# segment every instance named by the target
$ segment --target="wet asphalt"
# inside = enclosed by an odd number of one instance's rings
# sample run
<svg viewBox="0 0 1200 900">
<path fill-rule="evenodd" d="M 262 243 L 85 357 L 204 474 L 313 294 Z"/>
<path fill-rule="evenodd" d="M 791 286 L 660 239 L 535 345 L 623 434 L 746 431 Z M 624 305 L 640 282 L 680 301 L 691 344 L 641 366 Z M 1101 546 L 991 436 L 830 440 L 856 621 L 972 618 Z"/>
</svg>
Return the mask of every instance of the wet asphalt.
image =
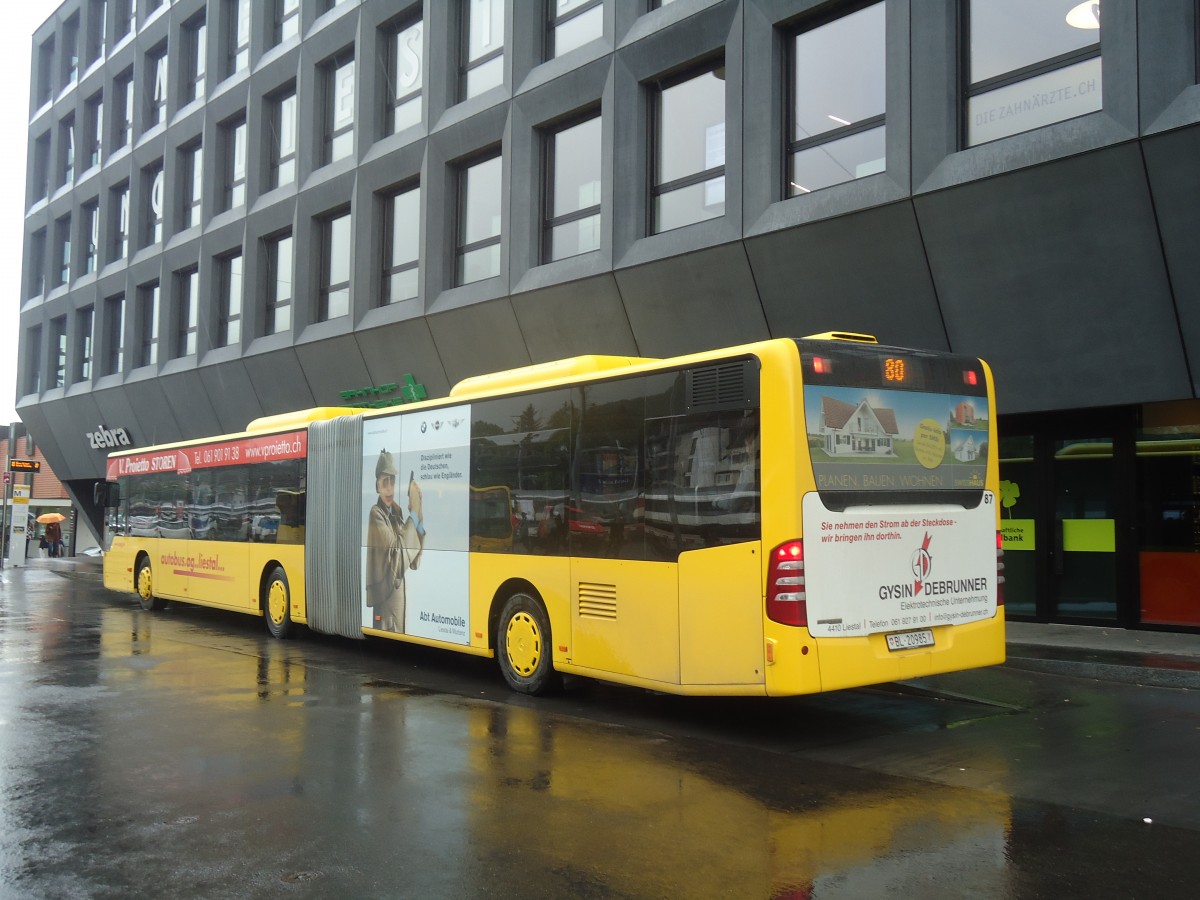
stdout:
<svg viewBox="0 0 1200 900">
<path fill-rule="evenodd" d="M 392 644 L 308 636 L 285 644 L 270 640 L 258 620 L 180 606 L 150 613 L 99 586 L 93 566 L 45 565 L 0 570 L 0 898 L 151 897 L 847 897 L 1194 897 L 1200 878 L 1200 704 L 1190 640 L 1146 648 L 1125 634 L 1072 647 L 1025 628 L 1006 666 L 866 690 L 781 701 L 688 699 L 578 682 L 564 696 L 534 701 L 507 692 L 492 662 Z"/>
</svg>

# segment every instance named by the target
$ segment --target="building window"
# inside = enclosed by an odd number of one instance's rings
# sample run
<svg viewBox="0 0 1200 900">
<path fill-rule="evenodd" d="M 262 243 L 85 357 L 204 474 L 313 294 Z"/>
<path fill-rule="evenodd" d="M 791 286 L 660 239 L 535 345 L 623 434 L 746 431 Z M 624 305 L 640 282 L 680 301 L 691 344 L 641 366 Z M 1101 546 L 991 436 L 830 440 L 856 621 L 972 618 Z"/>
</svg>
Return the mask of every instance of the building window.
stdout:
<svg viewBox="0 0 1200 900">
<path fill-rule="evenodd" d="M 102 92 L 98 92 L 86 101 L 84 113 L 83 150 L 86 155 L 87 169 L 97 166 L 101 163 L 102 155 L 103 133 L 103 97 Z"/>
<path fill-rule="evenodd" d="M 113 0 L 114 14 L 114 38 L 118 42 L 127 35 L 132 34 L 136 24 L 136 9 L 135 0 Z"/>
<path fill-rule="evenodd" d="M 68 115 L 59 124 L 59 161 L 58 170 L 60 186 L 71 184 L 74 178 L 75 156 L 75 121 L 73 115 Z"/>
<path fill-rule="evenodd" d="M 41 392 L 42 366 L 42 331 L 41 326 L 35 326 L 29 329 L 25 343 L 27 349 L 25 379 L 26 393 L 37 394 Z"/>
<path fill-rule="evenodd" d="M 127 258 L 129 246 L 129 182 L 124 182 L 111 188 L 109 196 L 110 233 L 109 262 Z"/>
<path fill-rule="evenodd" d="M 122 362 L 124 355 L 125 331 L 125 299 L 122 294 L 105 299 L 105 338 L 104 375 L 119 374 L 122 370 Z"/>
<path fill-rule="evenodd" d="M 131 145 L 133 136 L 133 113 L 134 107 L 133 70 L 129 69 L 117 76 L 114 80 L 114 105 L 116 113 L 113 117 L 113 148 L 118 148 Z"/>
<path fill-rule="evenodd" d="M 76 12 L 64 22 L 62 28 L 62 74 L 61 85 L 64 88 L 77 82 L 79 71 L 79 16 Z"/>
<path fill-rule="evenodd" d="M 26 299 L 39 296 L 44 293 L 45 280 L 47 234 L 45 228 L 30 234 L 30 248 L 27 275 Z"/>
<path fill-rule="evenodd" d="M 350 278 L 352 254 L 351 212 L 347 212 L 322 220 L 320 225 L 321 245 L 321 272 L 318 320 L 324 321 L 350 314 Z"/>
<path fill-rule="evenodd" d="M 49 193 L 49 177 L 51 158 L 51 136 L 48 131 L 35 139 L 32 154 L 32 177 L 31 181 L 34 201 L 46 198 Z"/>
<path fill-rule="evenodd" d="M 388 30 L 379 44 L 381 53 L 386 57 L 381 61 L 387 74 L 384 115 L 385 133 L 390 134 L 398 133 L 421 122 L 422 114 L 423 67 L 423 21 L 406 20 Z"/>
<path fill-rule="evenodd" d="M 247 128 L 244 114 L 237 118 L 221 124 L 222 160 L 223 209 L 228 210 L 244 205 L 246 198 L 246 171 L 247 147 L 246 140 Z"/>
<path fill-rule="evenodd" d="M 499 275 L 501 258 L 502 168 L 502 155 L 497 155 L 460 167 L 458 174 L 458 220 L 456 258 L 456 284 L 461 285 Z"/>
<path fill-rule="evenodd" d="M 1100 110 L 1102 106 L 1100 3 L 1065 4 L 1069 11 L 1041 0 L 970 0 L 968 18 L 970 56 L 964 138 L 968 147 Z"/>
<path fill-rule="evenodd" d="M 105 45 L 105 33 L 107 13 L 107 0 L 89 0 L 87 39 L 87 60 L 89 64 L 98 60 L 103 56 Z"/>
<path fill-rule="evenodd" d="M 157 364 L 157 353 L 159 318 L 160 288 L 157 281 L 138 287 L 138 333 L 139 337 L 138 350 L 138 368 Z"/>
<path fill-rule="evenodd" d="M 244 285 L 243 257 L 241 253 L 233 253 L 220 258 L 218 265 L 220 280 L 220 296 L 218 338 L 222 347 L 240 343 Z"/>
<path fill-rule="evenodd" d="M 197 351 L 199 280 L 199 268 L 194 267 L 176 272 L 177 310 L 176 356 L 181 357 L 195 355 Z"/>
<path fill-rule="evenodd" d="M 543 260 L 550 261 L 596 250 L 600 245 L 601 168 L 601 117 L 593 113 L 589 118 L 560 127 L 547 135 L 545 144 L 547 185 L 545 193 Z"/>
<path fill-rule="evenodd" d="M 795 33 L 790 42 L 791 79 L 790 136 L 788 147 L 788 184 L 784 195 L 795 196 L 883 171 L 886 164 L 885 4 L 881 2 Z"/>
<path fill-rule="evenodd" d="M 652 190 L 651 231 L 657 233 L 724 215 L 725 207 L 725 90 L 723 62 L 715 62 L 699 72 L 693 71 L 682 77 L 663 82 L 655 92 L 653 108 L 656 149 Z"/>
<path fill-rule="evenodd" d="M 163 164 L 161 160 L 143 170 L 142 176 L 143 210 L 143 229 L 141 246 L 144 247 L 159 243 L 163 240 L 164 185 L 164 175 Z"/>
<path fill-rule="evenodd" d="M 38 47 L 37 58 L 37 74 L 36 95 L 38 106 L 42 106 L 50 102 L 54 93 L 54 40 L 52 36 Z"/>
<path fill-rule="evenodd" d="M 93 352 L 94 306 L 88 306 L 79 310 L 76 314 L 76 363 L 73 380 L 76 383 L 89 380 L 92 376 Z"/>
<path fill-rule="evenodd" d="M 355 101 L 355 62 L 351 54 L 343 52 L 323 66 L 323 77 L 325 97 L 324 108 L 324 141 L 323 162 L 327 164 L 349 156 L 353 152 Z"/>
<path fill-rule="evenodd" d="M 167 70 L 167 46 L 165 42 L 149 52 L 146 57 L 146 74 L 147 82 L 145 88 L 144 130 L 148 130 L 158 125 L 166 124 L 167 116 L 168 79 Z"/>
<path fill-rule="evenodd" d="M 270 99 L 269 122 L 271 131 L 270 154 L 270 185 L 272 189 L 294 182 L 296 178 L 297 118 L 297 100 L 294 86 L 290 86 L 285 92 Z"/>
<path fill-rule="evenodd" d="M 83 243 L 83 274 L 90 274 L 95 272 L 98 267 L 99 213 L 99 202 L 97 198 L 84 204 L 80 207 L 81 215 L 81 235 Z"/>
<path fill-rule="evenodd" d="M 414 186 L 383 198 L 384 207 L 383 254 L 384 265 L 383 270 L 381 306 L 417 297 L 420 232 L 420 186 Z"/>
<path fill-rule="evenodd" d="M 66 316 L 54 318 L 50 323 L 51 331 L 51 350 L 53 362 L 51 388 L 64 388 L 66 383 L 67 353 L 67 321 Z"/>
<path fill-rule="evenodd" d="M 182 176 L 181 183 L 183 201 L 181 205 L 181 228 L 185 229 L 200 225 L 202 221 L 203 171 L 203 149 L 201 143 L 197 142 L 180 148 L 181 172 Z"/>
<path fill-rule="evenodd" d="M 247 68 L 249 64 L 250 34 L 250 0 L 225 0 L 226 31 L 225 76 L 228 77 Z"/>
<path fill-rule="evenodd" d="M 274 36 L 276 45 L 299 35 L 300 21 L 300 0 L 274 0 L 275 16 Z"/>
<path fill-rule="evenodd" d="M 266 239 L 266 301 L 264 333 L 271 334 L 284 332 L 291 328 L 291 316 L 293 289 L 293 241 L 290 233 L 286 233 Z"/>
<path fill-rule="evenodd" d="M 503 83 L 504 73 L 504 50 L 506 5 L 505 0 L 462 0 L 461 13 L 463 26 L 463 42 L 460 89 L 462 99 L 469 99 Z"/>
<path fill-rule="evenodd" d="M 182 31 L 183 47 L 183 57 L 182 104 L 185 105 L 203 97 L 205 93 L 205 85 L 207 58 L 207 30 L 205 17 L 201 14 L 184 24 Z"/>
<path fill-rule="evenodd" d="M 548 0 L 549 18 L 547 58 L 559 56 L 603 36 L 603 0 Z"/>
<path fill-rule="evenodd" d="M 54 286 L 60 286 L 68 283 L 71 275 L 71 216 L 69 214 L 55 221 L 55 253 L 56 253 L 54 270 L 55 278 Z"/>
</svg>

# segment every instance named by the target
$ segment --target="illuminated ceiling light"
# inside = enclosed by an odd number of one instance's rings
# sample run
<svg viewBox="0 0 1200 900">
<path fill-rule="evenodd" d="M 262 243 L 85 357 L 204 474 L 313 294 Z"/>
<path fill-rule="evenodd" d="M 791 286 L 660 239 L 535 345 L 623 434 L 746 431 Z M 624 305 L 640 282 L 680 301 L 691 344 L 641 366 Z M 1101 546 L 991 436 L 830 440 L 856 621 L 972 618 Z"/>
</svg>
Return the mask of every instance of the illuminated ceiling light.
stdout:
<svg viewBox="0 0 1200 900">
<path fill-rule="evenodd" d="M 1072 8 L 1065 17 L 1066 22 L 1073 27 L 1081 29 L 1100 29 L 1100 2 L 1083 2 Z"/>
<path fill-rule="evenodd" d="M 827 114 L 827 117 L 836 122 L 842 125 L 850 125 L 851 123 L 846 120 L 831 114 Z"/>
<path fill-rule="evenodd" d="M 793 188 L 802 193 L 808 193 L 811 191 L 793 181 L 789 183 Z"/>
</svg>

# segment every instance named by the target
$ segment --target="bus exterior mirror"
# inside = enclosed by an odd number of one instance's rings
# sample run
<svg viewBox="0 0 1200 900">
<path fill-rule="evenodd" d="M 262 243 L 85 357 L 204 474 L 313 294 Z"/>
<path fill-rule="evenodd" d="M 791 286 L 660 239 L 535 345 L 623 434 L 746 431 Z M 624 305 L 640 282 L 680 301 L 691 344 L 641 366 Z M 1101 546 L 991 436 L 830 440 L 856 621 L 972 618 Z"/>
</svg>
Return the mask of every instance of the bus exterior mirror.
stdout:
<svg viewBox="0 0 1200 900">
<path fill-rule="evenodd" d="M 95 506 L 103 508 L 114 507 L 119 505 L 119 488 L 118 484 L 110 482 L 99 482 L 94 485 L 93 496 L 93 501 Z"/>
</svg>

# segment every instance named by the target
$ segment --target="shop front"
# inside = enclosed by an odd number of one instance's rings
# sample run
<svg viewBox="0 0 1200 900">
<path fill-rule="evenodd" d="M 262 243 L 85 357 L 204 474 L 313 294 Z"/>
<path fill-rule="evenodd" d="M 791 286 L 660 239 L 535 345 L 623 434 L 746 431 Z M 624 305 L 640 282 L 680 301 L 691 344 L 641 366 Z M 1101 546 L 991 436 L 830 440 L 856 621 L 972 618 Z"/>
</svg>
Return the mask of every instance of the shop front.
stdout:
<svg viewBox="0 0 1200 900">
<path fill-rule="evenodd" d="M 1200 629 L 1200 400 L 1125 407 L 1009 416 L 1000 418 L 1001 513 L 1006 565 L 1006 604 L 1009 617 L 1036 621 L 1172 629 Z"/>
</svg>

